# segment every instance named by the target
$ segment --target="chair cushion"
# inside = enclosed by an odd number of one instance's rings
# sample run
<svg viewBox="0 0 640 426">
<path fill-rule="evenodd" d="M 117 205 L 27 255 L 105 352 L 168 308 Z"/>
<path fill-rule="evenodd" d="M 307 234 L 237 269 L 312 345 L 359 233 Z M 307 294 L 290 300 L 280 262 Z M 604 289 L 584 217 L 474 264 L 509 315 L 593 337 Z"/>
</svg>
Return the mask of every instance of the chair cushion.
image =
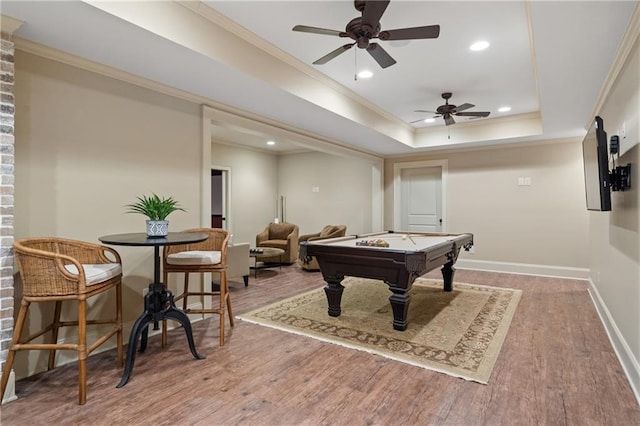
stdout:
<svg viewBox="0 0 640 426">
<path fill-rule="evenodd" d="M 260 242 L 258 245 L 260 247 L 269 247 L 278 248 L 282 249 L 286 251 L 288 246 L 288 242 L 285 238 L 285 240 L 279 240 L 271 239 L 273 240 L 268 240 Z"/>
<path fill-rule="evenodd" d="M 86 279 L 86 285 L 98 284 L 121 274 L 122 270 L 121 265 L 117 263 L 107 263 L 105 264 L 82 264 Z M 78 271 L 75 265 L 70 264 L 65 266 L 66 270 L 73 274 L 78 274 Z"/>
<path fill-rule="evenodd" d="M 273 223 L 269 225 L 269 240 L 286 240 L 289 235 L 293 232 L 294 226 L 290 224 L 286 223 L 282 223 L 278 224 Z"/>
<path fill-rule="evenodd" d="M 167 257 L 167 263 L 175 265 L 208 265 L 219 264 L 221 261 L 221 251 L 186 251 L 170 254 Z"/>
</svg>

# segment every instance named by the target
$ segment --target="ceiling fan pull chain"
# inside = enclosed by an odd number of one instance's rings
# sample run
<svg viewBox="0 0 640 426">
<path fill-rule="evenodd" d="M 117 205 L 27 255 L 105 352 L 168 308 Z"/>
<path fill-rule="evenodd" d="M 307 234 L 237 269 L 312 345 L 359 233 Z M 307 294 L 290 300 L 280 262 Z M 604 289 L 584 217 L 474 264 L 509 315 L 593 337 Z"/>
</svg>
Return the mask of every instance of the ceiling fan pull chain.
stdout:
<svg viewBox="0 0 640 426">
<path fill-rule="evenodd" d="M 356 81 L 358 80 L 357 76 L 358 78 L 357 57 L 357 49 L 354 49 L 354 81 Z"/>
</svg>

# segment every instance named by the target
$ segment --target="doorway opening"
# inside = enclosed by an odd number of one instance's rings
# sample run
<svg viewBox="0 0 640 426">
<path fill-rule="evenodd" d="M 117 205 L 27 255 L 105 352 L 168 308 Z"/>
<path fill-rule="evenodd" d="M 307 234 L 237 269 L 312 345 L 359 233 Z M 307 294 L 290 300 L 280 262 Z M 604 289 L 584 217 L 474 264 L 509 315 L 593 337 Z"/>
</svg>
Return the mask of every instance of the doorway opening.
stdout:
<svg viewBox="0 0 640 426">
<path fill-rule="evenodd" d="M 214 166 L 211 170 L 211 227 L 229 230 L 230 226 L 230 168 L 226 167 L 218 167 Z"/>
</svg>

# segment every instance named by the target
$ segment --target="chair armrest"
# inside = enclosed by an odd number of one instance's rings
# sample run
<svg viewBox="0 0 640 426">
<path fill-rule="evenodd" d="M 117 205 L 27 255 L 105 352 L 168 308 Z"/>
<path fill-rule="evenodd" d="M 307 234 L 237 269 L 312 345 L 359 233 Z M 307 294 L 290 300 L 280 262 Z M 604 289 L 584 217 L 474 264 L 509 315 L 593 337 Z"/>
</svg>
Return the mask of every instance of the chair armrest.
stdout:
<svg viewBox="0 0 640 426">
<path fill-rule="evenodd" d="M 115 263 L 122 264 L 119 253 L 114 249 L 104 245 L 80 241 L 72 240 L 58 239 L 56 246 L 59 254 L 72 258 L 80 264 L 92 264 Z"/>
<path fill-rule="evenodd" d="M 258 234 L 256 236 L 256 246 L 259 245 L 260 242 L 265 241 L 269 239 L 269 230 L 267 226 L 265 229 Z"/>
<path fill-rule="evenodd" d="M 309 240 L 313 238 L 319 237 L 320 233 L 321 232 L 316 232 L 318 233 L 307 234 L 301 235 L 299 238 L 299 242 L 303 242 Z"/>
<path fill-rule="evenodd" d="M 297 251 L 299 243 L 299 229 L 296 225 L 294 229 L 287 237 L 287 244 L 290 249 L 295 249 L 296 254 L 298 252 Z"/>
<path fill-rule="evenodd" d="M 232 277 L 249 275 L 250 271 L 250 255 L 249 257 L 250 244 L 248 243 L 236 243 L 227 247 L 227 277 Z"/>
<path fill-rule="evenodd" d="M 87 287 L 87 279 L 84 271 L 83 264 L 94 264 L 117 263 L 121 265 L 120 255 L 115 250 L 102 245 L 71 240 L 42 238 L 40 242 L 41 249 L 24 245 L 19 241 L 14 242 L 14 251 L 23 284 L 23 294 L 31 296 L 41 296 L 49 294 L 70 295 L 86 292 Z M 66 266 L 73 266 L 77 273 L 70 272 Z"/>
</svg>

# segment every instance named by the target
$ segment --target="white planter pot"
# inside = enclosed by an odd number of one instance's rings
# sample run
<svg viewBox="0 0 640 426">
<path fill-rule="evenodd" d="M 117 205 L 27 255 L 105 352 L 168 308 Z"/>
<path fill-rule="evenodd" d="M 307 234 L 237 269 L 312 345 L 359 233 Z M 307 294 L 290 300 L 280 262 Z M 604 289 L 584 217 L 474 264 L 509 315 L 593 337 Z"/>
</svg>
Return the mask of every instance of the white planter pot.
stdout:
<svg viewBox="0 0 640 426">
<path fill-rule="evenodd" d="M 169 221 L 161 221 L 147 220 L 146 222 L 147 236 L 152 237 L 162 237 L 167 236 L 168 232 L 168 227 Z"/>
</svg>

